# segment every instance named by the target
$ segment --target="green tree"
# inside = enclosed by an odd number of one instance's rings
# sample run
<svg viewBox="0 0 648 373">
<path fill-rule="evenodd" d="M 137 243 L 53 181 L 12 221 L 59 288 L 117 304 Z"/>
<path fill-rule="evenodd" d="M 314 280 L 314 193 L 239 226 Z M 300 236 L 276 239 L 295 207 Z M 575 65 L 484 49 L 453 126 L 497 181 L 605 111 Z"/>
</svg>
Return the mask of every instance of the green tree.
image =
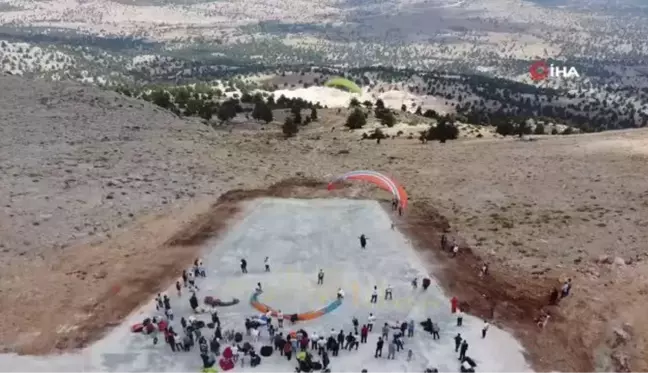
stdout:
<svg viewBox="0 0 648 373">
<path fill-rule="evenodd" d="M 385 109 L 385 107 L 384 103 L 382 99 L 378 99 L 374 105 L 376 109 L 381 109 L 379 110 Z"/>
<path fill-rule="evenodd" d="M 373 107 L 373 103 L 371 101 L 367 100 L 366 99 L 363 103 L 363 104 L 368 110 L 372 108 Z"/>
<path fill-rule="evenodd" d="M 350 108 L 356 108 L 360 106 L 361 105 L 358 99 L 354 97 L 350 100 L 349 107 Z"/>
<path fill-rule="evenodd" d="M 423 115 L 424 117 L 433 119 L 439 117 L 439 115 L 435 110 L 429 109 L 425 111 Z"/>
<path fill-rule="evenodd" d="M 241 95 L 240 102 L 245 103 L 252 103 L 253 101 L 253 96 L 248 93 L 249 92 L 245 92 Z"/>
<path fill-rule="evenodd" d="M 388 110 L 386 110 L 381 114 L 380 119 L 381 124 L 386 126 L 390 128 L 394 126 L 396 123 L 396 118 L 392 112 Z"/>
<path fill-rule="evenodd" d="M 318 113 L 316 107 L 313 106 L 311 109 L 311 112 L 310 117 L 312 121 L 317 121 L 318 117 Z"/>
<path fill-rule="evenodd" d="M 185 106 L 188 102 L 190 100 L 191 96 L 190 92 L 184 87 L 183 87 L 176 90 L 174 99 L 175 103 L 179 106 Z"/>
<path fill-rule="evenodd" d="M 446 115 L 446 116 L 439 118 L 436 126 L 429 129 L 426 136 L 427 140 L 437 140 L 442 143 L 444 143 L 448 140 L 453 140 L 458 138 L 459 132 L 458 128 L 454 124 L 452 118 Z"/>
<path fill-rule="evenodd" d="M 516 133 L 519 138 L 522 138 L 525 133 L 530 129 L 524 119 L 520 119 L 516 127 Z"/>
<path fill-rule="evenodd" d="M 422 114 L 422 107 L 420 106 L 418 106 L 415 112 L 415 114 L 421 116 Z"/>
<path fill-rule="evenodd" d="M 287 116 L 282 127 L 282 131 L 284 135 L 286 138 L 291 137 L 293 137 L 299 130 L 297 123 L 295 123 L 292 117 L 293 116 Z"/>
<path fill-rule="evenodd" d="M 264 120 L 265 116 L 267 115 L 266 112 L 270 110 L 268 106 L 265 102 L 261 100 L 256 102 L 252 112 L 252 118 L 256 120 Z"/>
<path fill-rule="evenodd" d="M 364 112 L 359 108 L 355 108 L 349 115 L 345 124 L 345 126 L 351 129 L 358 129 L 363 127 L 366 123 L 366 117 Z"/>
<path fill-rule="evenodd" d="M 223 123 L 232 119 L 236 116 L 236 110 L 235 105 L 231 102 L 227 101 L 222 103 L 218 110 L 217 115 L 218 119 Z"/>
<path fill-rule="evenodd" d="M 574 129 L 573 128 L 568 126 L 568 127 L 565 128 L 561 134 L 564 135 L 570 135 L 574 133 Z"/>
<path fill-rule="evenodd" d="M 201 107 L 198 114 L 202 118 L 208 121 L 212 118 L 214 110 L 214 103 L 210 101 L 204 103 Z"/>
<path fill-rule="evenodd" d="M 151 92 L 150 98 L 152 103 L 156 105 L 165 109 L 170 109 L 172 105 L 171 100 L 171 98 L 169 94 L 166 90 L 159 89 Z"/>
<path fill-rule="evenodd" d="M 187 103 L 185 107 L 184 114 L 186 116 L 193 116 L 198 114 L 203 105 L 203 104 L 202 100 L 194 99 L 190 99 Z"/>
<path fill-rule="evenodd" d="M 505 120 L 497 124 L 496 130 L 496 134 L 497 133 L 503 136 L 508 136 L 513 134 L 514 130 L 514 128 L 510 121 L 506 120 Z"/>
<path fill-rule="evenodd" d="M 401 107 L 401 111 L 404 112 L 408 111 L 407 110 L 407 107 L 404 103 Z"/>
<path fill-rule="evenodd" d="M 268 105 L 264 105 L 263 110 L 261 114 L 261 120 L 262 120 L 267 123 L 268 123 L 272 122 L 274 118 L 273 113 L 271 109 Z"/>
<path fill-rule="evenodd" d="M 543 124 L 541 123 L 537 123 L 534 130 L 534 134 L 539 135 L 544 135 L 545 133 L 545 129 Z"/>
</svg>

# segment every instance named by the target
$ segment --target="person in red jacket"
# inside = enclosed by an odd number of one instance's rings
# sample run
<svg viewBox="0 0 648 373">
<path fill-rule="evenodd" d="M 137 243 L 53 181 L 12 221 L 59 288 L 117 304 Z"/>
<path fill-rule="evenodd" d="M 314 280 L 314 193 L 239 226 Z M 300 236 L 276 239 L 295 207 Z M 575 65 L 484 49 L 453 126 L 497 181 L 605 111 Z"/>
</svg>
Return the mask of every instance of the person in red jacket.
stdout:
<svg viewBox="0 0 648 373">
<path fill-rule="evenodd" d="M 458 306 L 458 299 L 455 297 L 454 296 L 451 300 L 451 311 L 453 314 L 456 313 Z"/>
<path fill-rule="evenodd" d="M 361 329 L 361 338 L 360 343 L 367 343 L 367 339 L 369 330 L 367 325 L 363 325 Z"/>
<path fill-rule="evenodd" d="M 292 345 L 289 340 L 284 344 L 284 348 L 283 351 L 288 361 L 290 361 L 292 356 Z"/>
</svg>

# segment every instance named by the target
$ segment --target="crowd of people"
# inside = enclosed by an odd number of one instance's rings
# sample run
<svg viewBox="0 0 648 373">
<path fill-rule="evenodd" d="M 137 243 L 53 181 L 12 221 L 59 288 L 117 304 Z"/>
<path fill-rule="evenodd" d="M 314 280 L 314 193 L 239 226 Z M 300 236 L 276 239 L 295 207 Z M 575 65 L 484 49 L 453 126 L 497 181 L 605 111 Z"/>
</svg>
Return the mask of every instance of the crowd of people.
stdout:
<svg viewBox="0 0 648 373">
<path fill-rule="evenodd" d="M 276 352 L 288 361 L 296 360 L 296 370 L 309 372 L 315 370 L 330 371 L 331 360 L 339 356 L 342 351 L 346 354 L 357 353 L 360 346 L 368 343 L 371 334 L 375 332 L 373 354 L 376 359 L 384 358 L 392 360 L 402 357 L 408 361 L 415 359 L 413 349 L 409 348 L 410 340 L 415 337 L 417 324 L 414 320 L 398 321 L 383 320 L 381 328 L 374 330 L 378 318 L 372 313 L 362 316 L 366 321 L 361 323 L 356 316 L 351 319 L 350 330 L 342 327 L 320 334 L 316 331 L 308 331 L 302 328 L 297 331 L 289 331 L 298 320 L 279 311 L 247 318 L 243 326 L 245 331 L 221 330 L 221 322 L 216 307 L 202 308 L 198 300 L 198 280 L 207 276 L 201 259 L 196 259 L 192 268 L 184 271 L 174 287 L 180 300 L 187 291 L 189 305 L 195 314 L 178 319 L 174 314 L 169 296 L 158 294 L 156 298 L 157 315 L 142 322 L 142 332 L 153 337 L 154 344 L 158 343 L 158 333 L 163 333 L 165 342 L 172 352 L 191 352 L 197 345 L 204 372 L 214 372 L 217 357 L 222 370 L 229 370 L 238 365 L 258 366 L 262 362 L 261 356 L 268 357 Z M 476 362 L 467 356 L 468 342 L 458 333 L 454 339 L 461 372 L 474 372 Z M 429 318 L 417 323 L 436 340 L 440 339 L 440 326 Z M 463 327 L 463 314 L 458 307 L 458 300 L 453 296 L 450 309 L 457 316 L 457 327 Z M 392 301 L 394 294 L 392 286 L 387 285 L 381 298 L 385 301 Z M 368 302 L 378 303 L 379 288 L 375 285 Z M 248 273 L 247 260 L 243 258 L 240 262 L 241 273 Z M 324 272 L 320 269 L 317 274 L 317 284 L 321 286 L 324 282 Z M 431 283 L 430 278 L 422 278 L 422 291 L 427 290 Z M 265 257 L 263 264 L 265 273 L 271 271 L 269 257 Z M 209 322 L 200 321 L 195 315 L 209 313 Z M 481 338 L 486 338 L 489 323 L 485 320 Z M 367 238 L 363 234 L 360 238 L 362 248 L 366 248 Z M 415 278 L 411 283 L 413 290 L 418 289 L 419 280 Z M 337 293 L 338 299 L 344 299 L 344 291 L 340 288 Z M 256 292 L 263 293 L 262 283 L 257 283 Z M 180 333 L 174 330 L 175 321 L 179 322 Z M 425 372 L 436 372 L 437 368 L 429 367 Z M 290 326 L 284 325 L 286 320 L 291 321 Z"/>
</svg>

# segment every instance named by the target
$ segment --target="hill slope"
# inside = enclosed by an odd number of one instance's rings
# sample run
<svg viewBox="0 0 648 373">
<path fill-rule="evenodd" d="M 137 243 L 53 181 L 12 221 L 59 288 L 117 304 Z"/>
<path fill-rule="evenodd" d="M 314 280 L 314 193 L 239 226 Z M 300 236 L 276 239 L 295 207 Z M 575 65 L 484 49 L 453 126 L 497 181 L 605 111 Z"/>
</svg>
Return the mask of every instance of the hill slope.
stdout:
<svg viewBox="0 0 648 373">
<path fill-rule="evenodd" d="M 87 336 L 65 326 L 71 315 L 81 318 L 102 308 L 100 294 L 115 286 L 113 274 L 129 272 L 128 263 L 151 260 L 151 256 L 171 254 L 155 250 L 183 220 L 200 212 L 222 192 L 232 188 L 257 188 L 297 175 L 323 179 L 351 169 L 377 169 L 393 174 L 406 186 L 411 197 L 411 215 L 421 213 L 419 205 L 431 204 L 450 221 L 458 238 L 490 263 L 492 273 L 501 277 L 496 289 L 521 290 L 509 274 L 523 275 L 533 286 L 525 290 L 542 299 L 546 284 L 556 285 L 559 278 L 574 278 L 574 294 L 556 309 L 548 333 L 522 335 L 538 369 L 568 370 L 619 369 L 626 365 L 635 370 L 648 370 L 644 341 L 638 337 L 647 323 L 645 310 L 634 302 L 646 292 L 644 277 L 647 270 L 644 243 L 648 240 L 645 177 L 648 172 L 648 132 L 642 130 L 571 136 L 546 137 L 530 142 L 507 139 L 464 140 L 421 145 L 401 138 L 383 140 L 382 144 L 359 140 L 357 134 L 340 130 L 346 113 L 322 109 L 319 122 L 303 127 L 295 139 L 283 140 L 276 122 L 262 130 L 233 128 L 229 131 L 215 130 L 200 123 L 181 120 L 148 104 L 94 88 L 62 83 L 53 85 L 11 77 L 0 77 L 0 111 L 5 119 L 0 130 L 0 152 L 3 192 L 0 196 L 0 242 L 3 246 L 0 309 L 11 310 L 0 322 L 0 337 L 8 350 L 42 352 L 79 345 Z M 194 202 L 173 221 L 147 215 L 186 205 L 190 199 Z M 507 303 L 492 305 L 496 315 Z M 54 341 L 44 336 L 47 331 L 59 335 Z M 156 230 L 143 230 L 146 225 L 156 225 Z M 520 315 L 528 323 L 532 323 L 530 315 Z M 148 290 L 160 286 L 151 281 Z M 122 239 L 130 233 L 132 241 Z"/>
</svg>

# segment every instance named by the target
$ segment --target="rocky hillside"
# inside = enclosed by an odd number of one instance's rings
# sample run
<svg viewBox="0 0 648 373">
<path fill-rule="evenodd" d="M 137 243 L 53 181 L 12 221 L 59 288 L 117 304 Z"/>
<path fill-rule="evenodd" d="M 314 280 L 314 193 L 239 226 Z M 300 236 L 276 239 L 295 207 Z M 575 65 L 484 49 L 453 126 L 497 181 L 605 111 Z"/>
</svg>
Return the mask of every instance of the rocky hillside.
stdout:
<svg viewBox="0 0 648 373">
<path fill-rule="evenodd" d="M 149 209 L 194 196 L 197 190 L 201 193 L 218 193 L 219 180 L 226 180 L 230 174 L 229 168 L 207 170 L 209 149 L 215 145 L 215 134 L 202 124 L 178 120 L 174 115 L 151 104 L 92 87 L 63 83 L 52 84 L 14 77 L 0 77 L 0 110 L 3 114 L 3 122 L 0 128 L 0 169 L 4 192 L 0 194 L 1 245 L 5 253 L 21 254 L 27 251 L 34 253 L 67 246 L 70 242 L 104 237 Z"/>
</svg>

